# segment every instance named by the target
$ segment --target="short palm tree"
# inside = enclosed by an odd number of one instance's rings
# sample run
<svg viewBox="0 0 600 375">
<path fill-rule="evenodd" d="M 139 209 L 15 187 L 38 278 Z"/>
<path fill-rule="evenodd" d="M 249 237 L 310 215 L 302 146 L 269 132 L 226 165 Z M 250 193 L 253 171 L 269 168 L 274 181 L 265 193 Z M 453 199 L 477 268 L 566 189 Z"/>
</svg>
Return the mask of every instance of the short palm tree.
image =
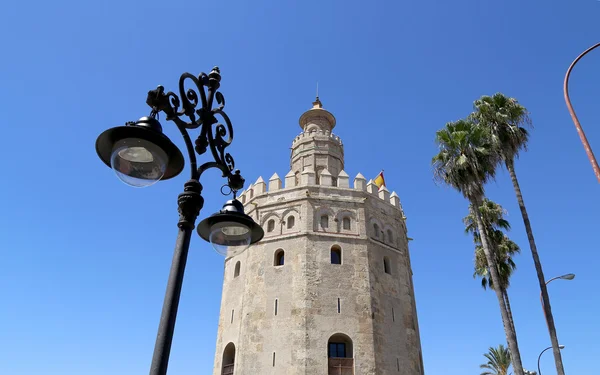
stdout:
<svg viewBox="0 0 600 375">
<path fill-rule="evenodd" d="M 519 155 L 520 150 L 526 150 L 529 135 L 526 127 L 531 127 L 531 121 L 527 109 L 515 99 L 498 93 L 492 96 L 483 96 L 474 102 L 475 111 L 472 116 L 479 124 L 489 129 L 495 149 L 498 154 L 498 162 L 504 163 L 510 175 L 524 223 L 541 290 L 545 313 L 547 320 L 558 375 L 564 375 L 564 370 L 551 308 L 544 275 L 527 211 L 514 167 L 514 161 Z"/>
<path fill-rule="evenodd" d="M 507 237 L 501 229 L 508 231 L 511 225 L 504 218 L 505 210 L 498 204 L 486 198 L 480 208 L 480 210 L 484 226 L 488 234 L 489 242 L 493 252 L 495 253 L 500 281 L 500 288 L 503 294 L 505 307 L 507 311 L 512 328 L 516 334 L 512 312 L 507 290 L 510 284 L 510 278 L 517 267 L 513 260 L 513 256 L 521 251 L 519 246 Z M 485 290 L 488 286 L 493 290 L 495 285 L 489 276 L 489 267 L 481 244 L 481 240 L 475 222 L 473 214 L 473 208 L 471 205 L 469 214 L 463 220 L 466 226 L 465 231 L 472 234 L 474 238 L 475 248 L 475 271 L 473 276 L 481 278 L 482 286 Z"/>
<path fill-rule="evenodd" d="M 508 370 L 511 364 L 511 357 L 509 349 L 504 347 L 503 345 L 499 345 L 498 348 L 490 347 L 488 352 L 483 355 L 487 359 L 487 363 L 480 365 L 480 369 L 484 369 L 487 371 L 482 372 L 481 375 L 508 375 Z"/>
<path fill-rule="evenodd" d="M 467 119 L 449 123 L 442 129 L 436 132 L 436 142 L 439 147 L 439 153 L 432 158 L 435 179 L 452 187 L 459 191 L 470 203 L 474 207 L 481 207 L 484 197 L 484 186 L 486 182 L 494 177 L 495 167 L 497 163 L 497 155 L 493 150 L 489 130 Z M 501 290 L 496 287 L 495 292 L 499 303 L 507 341 L 513 355 L 514 368 L 517 375 L 523 375 L 522 367 L 515 333 L 511 326 Z M 473 211 L 476 224 L 480 235 L 482 247 L 489 266 L 491 280 L 497 285 L 501 283 L 498 273 L 496 260 L 490 248 L 479 209 Z"/>
</svg>

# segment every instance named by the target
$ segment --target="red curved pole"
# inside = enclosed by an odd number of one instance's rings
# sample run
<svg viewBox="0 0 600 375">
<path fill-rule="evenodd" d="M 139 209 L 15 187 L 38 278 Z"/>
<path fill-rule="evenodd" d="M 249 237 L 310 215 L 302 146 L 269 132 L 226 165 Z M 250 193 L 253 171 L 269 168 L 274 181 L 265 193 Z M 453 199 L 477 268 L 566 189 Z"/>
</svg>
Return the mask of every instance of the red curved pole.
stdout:
<svg viewBox="0 0 600 375">
<path fill-rule="evenodd" d="M 572 70 L 576 63 L 584 56 L 589 52 L 596 48 L 600 46 L 600 43 L 597 43 L 580 54 L 572 63 L 569 67 L 566 74 L 564 82 L 564 95 L 565 101 L 574 123 L 578 134 L 581 140 L 587 155 L 592 165 L 595 174 L 597 178 L 600 184 L 600 168 L 591 148 L 584 132 L 572 106 L 569 95 L 568 91 L 568 87 L 569 77 Z"/>
</svg>

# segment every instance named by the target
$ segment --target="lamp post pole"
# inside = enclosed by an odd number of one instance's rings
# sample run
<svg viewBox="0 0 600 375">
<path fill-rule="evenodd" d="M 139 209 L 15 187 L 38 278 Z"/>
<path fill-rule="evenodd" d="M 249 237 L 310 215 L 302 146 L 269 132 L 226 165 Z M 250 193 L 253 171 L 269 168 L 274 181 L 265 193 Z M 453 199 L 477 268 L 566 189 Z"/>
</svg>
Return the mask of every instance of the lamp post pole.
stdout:
<svg viewBox="0 0 600 375">
<path fill-rule="evenodd" d="M 563 87 L 565 101 L 568 108 L 570 114 L 574 123 L 578 134 L 583 145 L 589 160 L 592 165 L 593 170 L 600 184 L 600 168 L 589 143 L 586 136 L 576 115 L 571 103 L 568 90 L 568 86 L 570 74 L 573 68 L 580 59 L 588 53 L 594 49 L 600 46 L 600 43 L 597 43 L 580 54 L 572 63 L 567 70 L 566 75 L 564 81 L 564 89 Z"/>
<path fill-rule="evenodd" d="M 179 96 L 172 92 L 165 93 L 162 86 L 148 92 L 146 103 L 152 108 L 150 116 L 103 132 L 96 141 L 96 150 L 102 161 L 113 169 L 122 181 L 133 186 L 144 187 L 176 176 L 183 169 L 184 160 L 180 151 L 162 132 L 162 127 L 156 118 L 161 111 L 166 115 L 166 120 L 174 122 L 183 137 L 189 157 L 191 175 L 177 201 L 179 215 L 178 232 L 149 375 L 166 375 L 185 269 L 192 232 L 204 203 L 200 178 L 203 172 L 212 168 L 218 168 L 227 180 L 226 186 L 233 192 L 234 199 L 226 203 L 220 212 L 204 220 L 198 227 L 198 233 L 204 239 L 211 242 L 217 251 L 228 253 L 228 249 L 242 249 L 262 239 L 264 232 L 250 217 L 244 214 L 243 205 L 235 199 L 237 191 L 243 188 L 244 180 L 235 168 L 234 158 L 224 150 L 233 141 L 233 130 L 230 120 L 223 110 L 225 103 L 224 97 L 218 90 L 221 78 L 219 69 L 215 67 L 209 74 L 202 73 L 197 77 L 188 73 L 181 75 L 179 82 Z M 214 159 L 197 167 L 196 154 L 201 155 L 209 151 Z M 200 128 L 200 134 L 193 145 L 187 129 Z M 185 89 L 187 80 L 195 84 L 195 88 Z M 216 116 L 220 117 L 225 125 L 219 123 Z M 214 99 L 220 106 L 213 108 Z"/>
<path fill-rule="evenodd" d="M 562 359 L 560 356 L 560 351 L 561 347 L 558 343 L 558 339 L 556 337 L 556 342 L 557 348 L 555 348 L 554 353 L 555 359 L 560 357 L 560 365 L 557 364 L 557 369 L 564 375 L 564 368 L 562 363 Z M 549 322 L 544 303 L 543 296 L 542 292 L 540 292 L 540 300 L 545 319 L 550 336 L 552 337 L 552 333 L 550 327 L 550 322 Z M 550 279 L 545 283 L 546 287 L 551 282 L 558 279 L 571 280 L 575 279 L 575 274 L 567 274 L 559 276 Z M 553 324 L 552 322 L 554 328 L 554 320 L 552 318 Z M 553 346 L 550 347 L 553 348 Z M 554 340 L 553 343 L 554 345 Z"/>
<path fill-rule="evenodd" d="M 546 286 L 551 282 L 558 279 L 568 280 L 572 280 L 575 278 L 575 274 L 566 274 L 564 275 L 558 276 L 550 279 L 546 282 Z M 548 329 L 549 328 L 549 324 L 545 310 L 544 305 L 542 293 L 540 291 L 540 300 L 544 314 L 545 319 L 547 324 Z"/>
<path fill-rule="evenodd" d="M 540 364 L 541 357 L 545 351 L 546 351 L 553 348 L 554 347 L 550 346 L 542 351 L 538 357 L 538 375 L 541 375 L 541 371 Z M 559 345 L 559 349 L 561 350 L 564 349 L 565 346 L 563 345 Z"/>
</svg>

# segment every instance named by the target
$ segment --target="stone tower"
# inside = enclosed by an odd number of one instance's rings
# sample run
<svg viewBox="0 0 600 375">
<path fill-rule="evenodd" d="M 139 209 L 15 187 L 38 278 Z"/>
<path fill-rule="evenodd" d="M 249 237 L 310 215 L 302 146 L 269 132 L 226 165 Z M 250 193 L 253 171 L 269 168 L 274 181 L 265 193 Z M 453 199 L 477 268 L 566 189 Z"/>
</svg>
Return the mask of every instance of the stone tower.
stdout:
<svg viewBox="0 0 600 375">
<path fill-rule="evenodd" d="M 261 177 L 238 197 L 247 211 L 266 230 L 264 239 L 243 252 L 226 258 L 224 281 L 213 375 L 352 375 L 392 374 L 411 375 L 424 375 L 405 219 L 398 195 L 367 180 L 359 173 L 351 183 L 348 175 L 344 170 L 344 149 L 340 138 L 331 132 L 336 124 L 335 117 L 325 109 L 317 96 L 312 108 L 303 114 L 299 121 L 302 131 L 292 142 L 290 168 L 283 181 L 275 172 L 267 182 Z"/>
</svg>

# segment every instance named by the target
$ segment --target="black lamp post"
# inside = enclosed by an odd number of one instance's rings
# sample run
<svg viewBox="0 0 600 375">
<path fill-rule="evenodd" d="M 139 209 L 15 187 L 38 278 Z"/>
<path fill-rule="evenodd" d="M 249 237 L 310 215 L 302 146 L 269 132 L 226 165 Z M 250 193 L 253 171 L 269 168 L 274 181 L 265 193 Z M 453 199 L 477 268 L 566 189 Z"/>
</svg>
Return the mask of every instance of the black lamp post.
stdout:
<svg viewBox="0 0 600 375">
<path fill-rule="evenodd" d="M 182 153 L 162 132 L 162 128 L 157 118 L 160 111 L 166 115 L 166 120 L 174 122 L 184 138 L 189 157 L 191 177 L 184 185 L 184 191 L 178 196 L 179 228 L 151 366 L 150 375 L 162 375 L 166 374 L 191 235 L 204 201 L 201 195 L 202 189 L 200 178 L 203 172 L 211 168 L 219 168 L 227 181 L 226 185 L 233 193 L 233 200 L 226 202 L 221 211 L 203 220 L 198 227 L 198 233 L 204 239 L 210 242 L 219 253 L 232 255 L 261 240 L 264 235 L 263 229 L 244 213 L 243 205 L 236 199 L 237 191 L 243 188 L 244 180 L 235 166 L 233 157 L 224 151 L 233 141 L 233 130 L 230 120 L 223 110 L 225 103 L 224 97 L 218 90 L 221 78 L 219 69 L 215 67 L 208 75 L 202 73 L 197 77 L 187 73 L 182 74 L 179 81 L 179 96 L 172 92 L 165 93 L 162 86 L 148 92 L 147 103 L 152 109 L 149 117 L 143 117 L 136 122 L 129 122 L 124 126 L 112 128 L 102 133 L 96 141 L 96 150 L 101 160 L 115 171 L 118 177 L 126 184 L 137 187 L 145 187 L 176 176 L 184 169 L 184 159 Z M 204 154 L 209 149 L 214 159 L 197 167 L 196 156 Z M 200 128 L 200 134 L 193 145 L 187 130 Z M 185 89 L 186 80 L 192 81 L 196 88 Z M 219 123 L 216 116 L 220 116 L 226 125 Z M 220 106 L 213 109 L 214 98 Z"/>
</svg>

